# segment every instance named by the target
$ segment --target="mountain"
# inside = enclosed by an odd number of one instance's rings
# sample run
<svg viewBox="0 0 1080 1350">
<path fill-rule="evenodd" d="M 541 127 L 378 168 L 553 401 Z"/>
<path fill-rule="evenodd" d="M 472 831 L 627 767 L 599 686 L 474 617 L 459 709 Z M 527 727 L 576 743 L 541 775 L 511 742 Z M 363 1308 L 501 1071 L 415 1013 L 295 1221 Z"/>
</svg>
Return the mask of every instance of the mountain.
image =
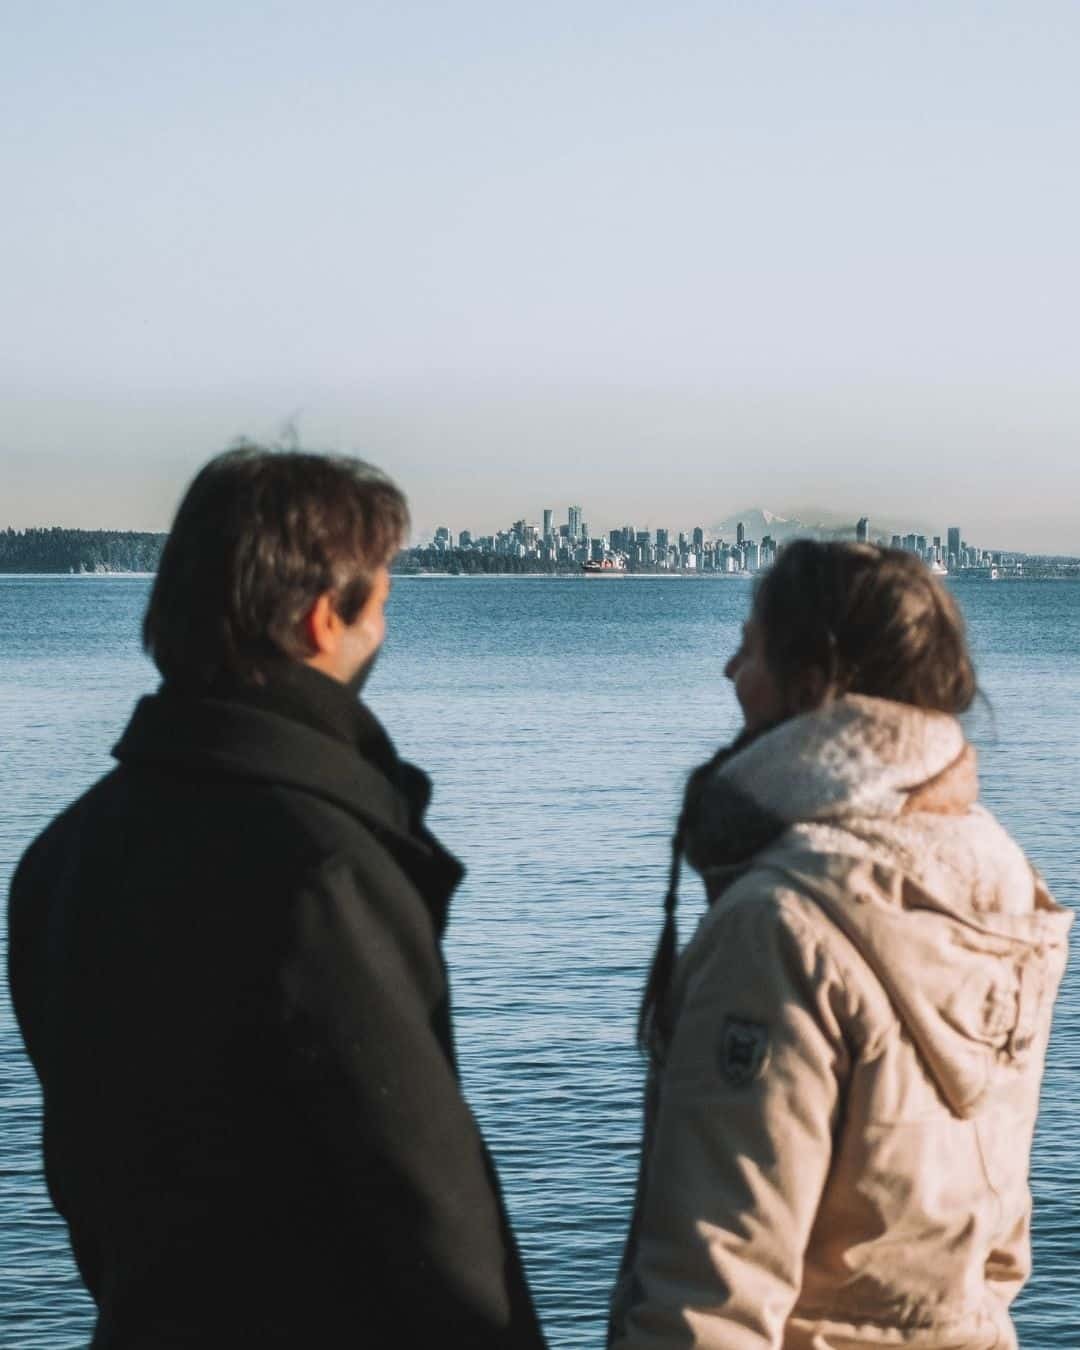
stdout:
<svg viewBox="0 0 1080 1350">
<path fill-rule="evenodd" d="M 809 510 L 797 515 L 785 516 L 761 507 L 753 507 L 733 514 L 710 526 L 710 534 L 727 542 L 735 540 L 739 522 L 744 524 L 746 538 L 759 541 L 768 533 L 778 543 L 796 537 L 806 537 L 825 540 L 831 539 L 854 540 L 857 520 L 834 512 Z M 945 530 L 940 527 L 933 529 L 919 522 L 880 518 L 870 514 L 870 537 L 872 541 L 888 544 L 894 534 L 918 533 L 932 538 L 935 533 L 944 535 Z"/>
<path fill-rule="evenodd" d="M 764 508 L 755 508 L 746 509 L 712 525 L 709 531 L 713 537 L 721 538 L 726 542 L 735 540 L 739 523 L 743 524 L 746 538 L 759 541 L 766 535 L 771 535 L 774 540 L 781 541 L 797 535 L 805 535 L 813 532 L 799 520 L 782 516 Z"/>
</svg>

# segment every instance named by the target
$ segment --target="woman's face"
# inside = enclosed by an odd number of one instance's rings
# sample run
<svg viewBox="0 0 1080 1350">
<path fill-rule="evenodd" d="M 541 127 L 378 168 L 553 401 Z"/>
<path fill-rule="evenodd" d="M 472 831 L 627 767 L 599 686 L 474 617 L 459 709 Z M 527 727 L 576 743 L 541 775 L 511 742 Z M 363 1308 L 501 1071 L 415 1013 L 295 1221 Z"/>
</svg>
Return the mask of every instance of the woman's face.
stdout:
<svg viewBox="0 0 1080 1350">
<path fill-rule="evenodd" d="M 790 712 L 784 692 L 766 664 L 763 629 L 752 614 L 743 625 L 741 644 L 725 666 L 724 673 L 733 683 L 734 691 L 744 716 L 746 730 L 755 731 L 764 726 L 783 720 Z"/>
</svg>

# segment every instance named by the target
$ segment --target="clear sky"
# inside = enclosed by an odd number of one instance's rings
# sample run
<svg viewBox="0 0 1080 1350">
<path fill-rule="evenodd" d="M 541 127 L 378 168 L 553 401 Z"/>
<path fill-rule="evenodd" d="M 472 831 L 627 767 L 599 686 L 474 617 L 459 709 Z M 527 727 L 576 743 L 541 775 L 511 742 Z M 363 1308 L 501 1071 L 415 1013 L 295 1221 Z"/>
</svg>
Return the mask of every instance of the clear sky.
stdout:
<svg viewBox="0 0 1080 1350">
<path fill-rule="evenodd" d="M 440 523 L 483 531 L 577 501 L 597 530 L 623 522 L 680 529 L 754 504 L 785 512 L 826 509 L 963 529 L 973 543 L 1080 553 L 1080 7 L 1074 0 L 642 3 L 632 0 L 527 3 L 183 0 L 6 0 L 0 49 L 0 523 L 165 528 L 184 483 L 201 460 L 239 434 L 271 439 L 292 423 L 306 444 L 366 454 L 402 480 L 420 533 Z"/>
</svg>

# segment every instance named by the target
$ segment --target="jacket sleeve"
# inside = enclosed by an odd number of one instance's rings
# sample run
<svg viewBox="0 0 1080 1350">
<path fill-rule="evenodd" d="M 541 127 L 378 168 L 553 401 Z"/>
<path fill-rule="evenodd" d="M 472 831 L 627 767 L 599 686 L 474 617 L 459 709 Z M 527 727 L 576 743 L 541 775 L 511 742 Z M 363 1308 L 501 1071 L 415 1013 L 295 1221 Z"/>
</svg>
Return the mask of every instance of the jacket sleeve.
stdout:
<svg viewBox="0 0 1080 1350">
<path fill-rule="evenodd" d="M 776 1350 L 783 1345 L 785 1324 L 801 1287 L 803 1256 L 829 1168 L 848 1057 L 839 1019 L 845 993 L 833 965 L 801 918 L 759 889 L 707 916 L 683 958 L 676 991 L 677 1023 L 657 1086 L 632 1234 L 613 1305 L 612 1344 L 620 1350 L 655 1350 L 691 1346 L 709 1350 Z"/>
<path fill-rule="evenodd" d="M 543 1347 L 543 1339 L 491 1163 L 478 1128 L 460 1090 L 450 1042 L 448 996 L 441 954 L 423 902 L 391 864 L 350 859 L 332 861 L 309 876 L 294 896 L 281 972 L 285 1010 L 286 1072 L 313 1147 L 322 1151 L 335 1189 L 344 1243 L 354 1231 L 358 1250 L 375 1266 L 358 1274 L 365 1285 L 379 1289 L 379 1305 L 393 1309 L 394 1340 L 400 1344 L 457 1343 L 480 1347 Z"/>
</svg>

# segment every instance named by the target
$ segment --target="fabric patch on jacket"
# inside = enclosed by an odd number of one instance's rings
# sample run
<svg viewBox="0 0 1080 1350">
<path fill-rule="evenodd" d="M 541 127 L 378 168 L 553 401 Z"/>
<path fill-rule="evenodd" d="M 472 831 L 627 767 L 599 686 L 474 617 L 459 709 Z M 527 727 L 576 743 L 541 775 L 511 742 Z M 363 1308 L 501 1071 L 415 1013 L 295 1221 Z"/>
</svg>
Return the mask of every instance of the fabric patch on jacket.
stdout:
<svg viewBox="0 0 1080 1350">
<path fill-rule="evenodd" d="M 750 1083 L 759 1075 L 768 1057 L 769 1043 L 769 1028 L 761 1023 L 738 1017 L 726 1016 L 721 1031 L 719 1058 L 720 1073 L 731 1087 L 741 1087 Z"/>
</svg>

